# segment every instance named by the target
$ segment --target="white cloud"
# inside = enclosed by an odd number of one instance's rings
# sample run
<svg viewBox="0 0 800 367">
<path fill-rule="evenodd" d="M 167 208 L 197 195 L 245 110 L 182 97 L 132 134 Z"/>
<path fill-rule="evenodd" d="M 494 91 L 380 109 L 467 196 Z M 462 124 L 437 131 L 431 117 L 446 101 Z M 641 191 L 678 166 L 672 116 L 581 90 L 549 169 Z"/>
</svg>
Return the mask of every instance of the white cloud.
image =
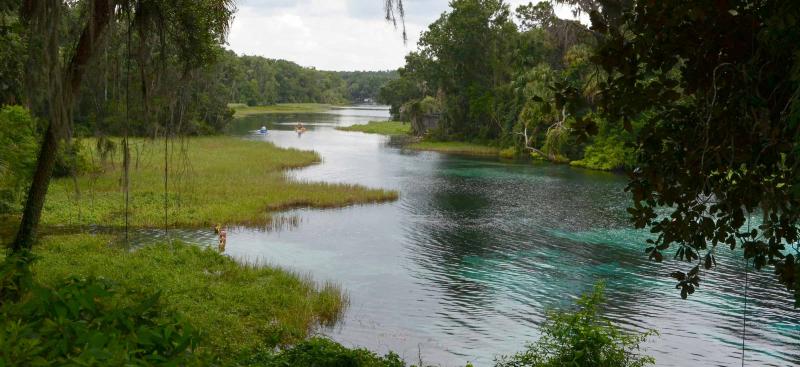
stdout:
<svg viewBox="0 0 800 367">
<path fill-rule="evenodd" d="M 384 20 L 383 0 L 240 0 L 228 39 L 229 47 L 239 54 L 256 55 L 272 58 L 290 60 L 304 66 L 311 66 L 324 70 L 379 70 L 396 69 L 404 64 L 404 56 L 415 48 L 420 33 L 443 12 L 447 10 L 449 0 L 404 0 L 408 41 L 404 45 L 400 29 L 395 29 L 392 24 Z M 512 8 L 529 1 L 513 0 L 508 2 Z M 558 12 L 562 17 L 570 14 L 562 10 Z"/>
</svg>

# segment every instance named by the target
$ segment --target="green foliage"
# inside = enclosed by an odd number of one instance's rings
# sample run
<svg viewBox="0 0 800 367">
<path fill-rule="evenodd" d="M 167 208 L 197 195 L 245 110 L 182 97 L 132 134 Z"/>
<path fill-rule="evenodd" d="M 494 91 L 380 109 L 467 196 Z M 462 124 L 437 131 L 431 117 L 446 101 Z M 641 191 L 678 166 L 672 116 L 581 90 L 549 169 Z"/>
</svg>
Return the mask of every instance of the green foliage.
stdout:
<svg viewBox="0 0 800 367">
<path fill-rule="evenodd" d="M 272 114 L 295 113 L 320 113 L 330 109 L 331 106 L 326 104 L 308 103 L 283 103 L 265 106 L 251 106 L 241 103 L 233 103 L 228 106 L 235 111 L 235 117 L 243 117 L 256 114 Z"/>
<path fill-rule="evenodd" d="M 381 357 L 366 349 L 358 348 L 350 349 L 326 338 L 315 337 L 304 341 L 292 347 L 276 353 L 267 351 L 251 355 L 242 362 L 248 365 L 268 367 L 282 367 L 286 366 L 299 367 L 406 367 L 404 361 L 396 354 L 391 352 L 385 356 Z"/>
<path fill-rule="evenodd" d="M 623 2 L 614 7 L 582 8 L 589 14 L 599 42 L 591 60 L 606 72 L 598 79 L 597 97 L 600 117 L 619 128 L 634 132 L 631 122 L 646 116 L 636 134 L 637 169 L 633 171 L 628 188 L 635 200 L 629 211 L 637 228 L 649 227 L 658 237 L 649 243 L 646 252 L 651 259 L 661 261 L 672 247 L 676 258 L 687 262 L 692 271 L 672 273 L 684 298 L 693 292 L 700 279 L 697 263 L 706 269 L 713 268 L 715 247 L 742 248 L 748 263 L 758 269 L 774 266 L 779 281 L 794 293 L 796 305 L 800 306 L 800 282 L 796 260 L 799 250 L 796 245 L 800 239 L 800 105 L 800 59 L 797 49 L 800 38 L 800 9 L 795 2 L 734 0 L 721 2 L 683 2 L 679 1 Z M 592 122 L 575 129 L 580 134 L 591 134 Z M 759 225 L 750 227 L 752 216 L 760 219 Z"/>
<path fill-rule="evenodd" d="M 155 244 L 132 251 L 109 245 L 110 237 L 86 235 L 46 237 L 34 250 L 39 259 L 32 267 L 36 281 L 51 288 L 58 286 L 64 278 L 74 276 L 104 278 L 118 284 L 120 289 L 146 293 L 155 290 L 161 291 L 160 303 L 164 309 L 174 310 L 204 336 L 198 345 L 228 362 L 254 349 L 289 345 L 301 341 L 314 329 L 322 325 L 332 325 L 338 320 L 347 304 L 347 299 L 338 286 L 329 283 L 317 284 L 309 279 L 278 268 L 238 263 L 231 258 L 214 250 L 180 243 Z"/>
<path fill-rule="evenodd" d="M 4 1 L 0 7 L 0 46 L 0 77 L 0 106 L 8 104 L 19 104 L 23 99 L 23 84 L 24 58 L 26 54 L 26 49 L 22 30 L 23 26 L 16 13 L 21 3 L 16 1 Z"/>
<path fill-rule="evenodd" d="M 357 103 L 368 101 L 373 102 L 378 100 L 381 89 L 385 84 L 395 80 L 399 77 L 397 71 L 348 71 L 344 72 L 336 72 L 334 73 L 343 79 L 347 85 L 348 100 L 352 102 Z"/>
<path fill-rule="evenodd" d="M 502 149 L 498 154 L 501 158 L 510 159 L 517 157 L 519 152 L 518 151 L 515 147 L 507 147 L 509 148 Z"/>
<path fill-rule="evenodd" d="M 404 68 L 400 68 L 397 73 L 402 77 L 386 82 L 380 89 L 377 100 L 380 103 L 390 105 L 390 112 L 393 118 L 403 120 L 400 111 L 402 106 L 410 100 L 421 98 L 423 93 L 418 83 L 409 76 L 410 74 Z M 408 121 L 407 117 L 404 121 Z"/>
<path fill-rule="evenodd" d="M 548 313 L 547 319 L 540 329 L 541 337 L 535 343 L 529 344 L 526 350 L 511 356 L 501 357 L 497 360 L 496 367 L 561 367 L 565 366 L 586 367 L 639 367 L 654 364 L 654 358 L 639 354 L 639 345 L 656 332 L 650 331 L 643 333 L 629 333 L 622 330 L 601 315 L 601 307 L 604 302 L 603 292 L 604 286 L 600 282 L 591 293 L 583 295 L 578 302 L 578 309 L 573 311 L 552 311 Z"/>
<path fill-rule="evenodd" d="M 463 0 L 451 2 L 451 9 L 430 26 L 420 39 L 419 50 L 406 56 L 406 65 L 399 70 L 400 78 L 384 86 L 382 100 L 392 105 L 392 113 L 406 111 L 400 116 L 404 121 L 413 119 L 417 100 L 434 99 L 441 104 L 437 111 L 441 112 L 440 126 L 427 133 L 440 141 L 489 141 L 502 146 L 514 145 L 519 151 L 528 150 L 550 161 L 561 162 L 584 158 L 587 136 L 573 136 L 574 127 L 581 131 L 588 121 L 576 115 L 592 106 L 597 89 L 596 76 L 603 72 L 591 65 L 590 58 L 594 49 L 594 42 L 587 28 L 579 22 L 559 19 L 550 3 L 544 2 L 519 6 L 516 11 L 520 27 L 510 20 L 511 12 L 506 4 L 493 0 Z M 598 153 L 600 149 L 589 150 L 592 168 L 597 160 L 616 157 Z M 583 99 L 579 104 L 555 91 L 566 91 Z M 596 162 L 600 165 L 617 165 L 618 162 Z"/>
<path fill-rule="evenodd" d="M 616 135 L 604 138 L 598 138 L 585 148 L 584 157 L 580 160 L 571 161 L 570 164 L 574 166 L 592 169 L 610 171 L 631 168 L 635 158 L 632 148 L 626 146 L 624 141 Z"/>
<path fill-rule="evenodd" d="M 42 286 L 27 280 L 17 299 L 6 297 L 9 285 L 16 288 L 19 283 L 9 283 L 8 278 L 30 278 L 30 273 L 20 273 L 19 260 L 19 255 L 12 255 L 4 260 L 0 268 L 4 277 L 0 292 L 4 296 L 0 308 L 0 365 L 23 365 L 40 366 L 71 365 L 94 366 L 121 365 L 208 365 L 208 356 L 195 352 L 200 335 L 178 315 L 163 308 L 159 293 L 131 291 L 102 278 L 87 278 L 71 277 L 60 280 L 51 287 Z"/>
<path fill-rule="evenodd" d="M 421 141 L 407 146 L 408 148 L 416 150 L 435 151 L 446 153 L 467 155 L 480 156 L 497 156 L 499 153 L 499 149 L 493 146 L 483 144 L 447 141 Z"/>
<path fill-rule="evenodd" d="M 336 130 L 349 131 L 355 131 L 367 133 L 389 135 L 407 135 L 411 133 L 411 125 L 408 123 L 400 121 L 371 121 L 367 124 L 359 125 L 353 125 L 345 127 L 337 127 Z"/>
<path fill-rule="evenodd" d="M 585 148 L 583 158 L 570 162 L 571 165 L 581 167 L 600 170 L 625 170 L 632 169 L 636 162 L 636 156 L 635 147 L 633 143 L 634 135 L 624 130 L 609 124 L 605 120 L 598 119 L 599 131 L 597 135 L 593 137 Z M 632 123 L 632 126 L 637 132 L 643 122 L 639 120 Z"/>
<path fill-rule="evenodd" d="M 407 69 L 414 70 L 412 74 L 421 77 L 431 94 L 441 92 L 443 96 L 443 109 L 445 113 L 442 123 L 446 133 L 458 138 L 473 138 L 490 139 L 499 137 L 501 126 L 496 123 L 495 89 L 509 82 L 512 51 L 517 32 L 515 25 L 509 18 L 510 11 L 507 5 L 497 0 L 457 0 L 450 3 L 451 11 L 444 14 L 423 33 L 419 42 L 419 55 L 412 54 L 407 57 Z"/>
<path fill-rule="evenodd" d="M 25 108 L 18 106 L 5 106 L 0 109 L 0 213 L 7 213 L 19 210 L 21 205 L 25 189 L 29 183 L 36 163 L 39 133 L 37 129 L 37 124 Z"/>
<path fill-rule="evenodd" d="M 271 144 L 230 137 L 193 137 L 184 141 L 185 146 L 175 145 L 168 146 L 171 183 L 167 205 L 170 226 L 212 226 L 217 223 L 263 225 L 271 224 L 271 212 L 294 207 L 338 207 L 352 204 L 389 201 L 397 199 L 397 193 L 393 191 L 366 188 L 358 185 L 300 182 L 287 179 L 283 173 L 285 169 L 309 166 L 319 161 L 319 156 L 313 152 L 279 148 Z M 122 154 L 119 143 L 109 144 L 110 139 L 83 139 L 81 151 L 86 153 L 92 162 L 100 162 L 102 170 L 94 170 L 77 176 L 77 185 L 82 195 L 76 196 L 76 181 L 71 176 L 54 180 L 51 184 L 41 220 L 43 224 L 96 225 L 124 225 L 124 202 L 120 200 L 122 168 Z M 164 163 L 165 148 L 163 142 L 137 138 L 130 140 L 131 156 L 128 223 L 134 227 L 160 227 L 164 225 Z M 186 161 L 191 162 L 191 173 L 185 173 Z"/>
<path fill-rule="evenodd" d="M 90 149 L 79 139 L 74 139 L 60 145 L 53 173 L 53 177 L 68 177 L 74 175 L 80 175 L 100 170 L 100 166 L 95 166 L 92 161 Z"/>
<path fill-rule="evenodd" d="M 425 115 L 429 114 L 440 113 L 442 109 L 441 102 L 430 96 L 423 97 L 425 98 L 411 100 L 403 104 L 400 109 L 400 118 L 404 121 L 412 121 L 421 118 Z"/>
<path fill-rule="evenodd" d="M 224 82 L 220 87 L 218 93 L 227 96 L 229 101 L 243 103 L 249 106 L 265 106 L 280 103 L 312 103 L 341 104 L 349 102 L 362 102 L 367 99 L 374 100 L 378 97 L 379 89 L 386 83 L 397 78 L 396 72 L 386 71 L 369 72 L 365 71 L 343 72 L 320 71 L 313 68 L 302 67 L 290 61 L 270 59 L 257 56 L 238 56 L 229 50 L 224 52 L 220 74 Z"/>
</svg>

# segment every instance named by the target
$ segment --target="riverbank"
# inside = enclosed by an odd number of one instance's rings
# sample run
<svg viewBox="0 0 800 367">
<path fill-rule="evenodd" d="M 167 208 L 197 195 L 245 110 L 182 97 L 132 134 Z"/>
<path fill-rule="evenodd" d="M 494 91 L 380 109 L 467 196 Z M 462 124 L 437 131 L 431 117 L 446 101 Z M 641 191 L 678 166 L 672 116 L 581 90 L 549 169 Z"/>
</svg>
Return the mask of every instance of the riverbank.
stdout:
<svg viewBox="0 0 800 367">
<path fill-rule="evenodd" d="M 410 123 L 399 121 L 371 121 L 366 124 L 360 124 L 335 128 L 342 131 L 361 132 L 374 134 L 391 135 L 409 135 L 411 132 L 411 127 Z"/>
<path fill-rule="evenodd" d="M 172 142 L 167 149 L 169 178 L 166 184 L 164 177 L 165 148 L 163 142 L 140 139 L 131 140 L 130 188 L 128 211 L 128 225 L 136 227 L 163 227 L 166 219 L 168 225 L 175 227 L 209 227 L 218 223 L 233 225 L 262 225 L 270 223 L 270 212 L 299 207 L 325 208 L 397 200 L 397 192 L 353 185 L 291 181 L 285 177 L 284 170 L 304 167 L 320 162 L 320 158 L 315 152 L 281 148 L 269 143 L 230 137 L 196 137 Z M 84 142 L 88 156 L 103 170 L 77 177 L 56 179 L 51 183 L 41 222 L 47 226 L 74 226 L 87 225 L 120 226 L 125 224 L 124 198 L 121 188 L 122 167 L 120 153 L 102 162 L 92 140 Z M 165 183 L 169 188 L 166 214 L 164 193 Z"/>
<path fill-rule="evenodd" d="M 160 291 L 162 303 L 169 309 L 176 311 L 203 335 L 200 346 L 219 356 L 235 358 L 258 349 L 267 349 L 299 342 L 308 336 L 313 329 L 323 325 L 333 325 L 341 316 L 347 305 L 347 298 L 339 287 L 329 283 L 317 284 L 308 278 L 278 268 L 241 264 L 213 250 L 178 243 L 147 246 L 131 252 L 108 244 L 112 237 L 95 235 L 46 236 L 33 248 L 38 258 L 33 267 L 34 277 L 43 284 L 52 286 L 67 277 L 100 277 L 110 280 L 125 289 L 151 292 Z"/>
<path fill-rule="evenodd" d="M 310 103 L 282 103 L 278 104 L 265 106 L 248 106 L 244 104 L 230 104 L 227 106 L 235 111 L 234 117 L 243 117 L 251 115 L 272 113 L 273 114 L 302 113 L 319 113 L 330 109 L 333 105 L 328 104 Z"/>
<path fill-rule="evenodd" d="M 477 156 L 499 156 L 501 150 L 499 148 L 486 145 L 462 142 L 446 141 L 448 142 L 428 141 L 422 141 L 408 144 L 406 147 L 413 150 L 434 151 L 444 153 Z"/>
</svg>

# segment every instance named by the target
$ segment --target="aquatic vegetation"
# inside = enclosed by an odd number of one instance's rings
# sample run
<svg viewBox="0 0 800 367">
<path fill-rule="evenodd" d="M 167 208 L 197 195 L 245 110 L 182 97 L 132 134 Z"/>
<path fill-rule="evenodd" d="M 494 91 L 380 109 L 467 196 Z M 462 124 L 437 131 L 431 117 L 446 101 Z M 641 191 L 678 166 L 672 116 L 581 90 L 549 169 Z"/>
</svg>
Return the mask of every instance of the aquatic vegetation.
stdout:
<svg viewBox="0 0 800 367">
<path fill-rule="evenodd" d="M 109 239 L 102 235 L 47 236 L 33 250 L 39 258 L 32 267 L 35 279 L 45 285 L 54 286 L 69 276 L 104 278 L 128 290 L 144 292 L 161 291 L 161 302 L 165 308 L 177 312 L 203 335 L 199 348 L 230 358 L 257 348 L 269 348 L 302 341 L 315 326 L 335 324 L 347 305 L 347 298 L 339 287 L 328 283 L 319 285 L 306 278 L 282 269 L 239 263 L 212 250 L 178 243 L 163 244 L 145 247 L 132 252 L 108 245 Z"/>
<path fill-rule="evenodd" d="M 229 137 L 197 137 L 171 143 L 167 150 L 169 175 L 168 182 L 164 181 L 164 160 L 165 150 L 163 141 L 139 139 L 131 140 L 130 199 L 128 213 L 129 224 L 133 226 L 149 227 L 172 226 L 210 226 L 217 223 L 238 224 L 269 224 L 271 211 L 300 207 L 339 207 L 353 204 L 382 202 L 397 199 L 397 192 L 350 185 L 291 181 L 285 177 L 284 170 L 303 167 L 319 162 L 319 156 L 315 152 L 279 148 L 269 143 L 245 140 Z M 123 225 L 125 208 L 121 186 L 122 166 L 118 155 L 105 162 L 102 172 L 94 172 L 77 177 L 77 191 L 72 177 L 52 181 L 41 221 L 47 225 Z M 96 162 L 101 160 L 91 140 L 85 140 Z M 166 214 L 164 192 L 165 184 L 169 187 Z"/>
<path fill-rule="evenodd" d="M 408 135 L 411 131 L 411 127 L 410 123 L 399 121 L 371 121 L 367 124 L 346 126 L 347 127 L 337 127 L 336 130 L 362 132 L 367 133 L 389 135 Z"/>
</svg>

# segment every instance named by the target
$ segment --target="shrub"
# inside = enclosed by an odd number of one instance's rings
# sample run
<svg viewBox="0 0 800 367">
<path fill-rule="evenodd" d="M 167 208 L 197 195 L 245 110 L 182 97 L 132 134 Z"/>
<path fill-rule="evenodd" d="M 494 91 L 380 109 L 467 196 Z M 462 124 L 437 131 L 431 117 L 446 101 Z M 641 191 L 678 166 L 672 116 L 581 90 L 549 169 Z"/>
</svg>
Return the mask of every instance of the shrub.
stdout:
<svg viewBox="0 0 800 367">
<path fill-rule="evenodd" d="M 610 136 L 611 137 L 598 138 L 590 145 L 585 148 L 583 159 L 570 162 L 571 165 L 581 167 L 600 170 L 614 170 L 626 168 L 630 168 L 635 161 L 635 157 L 633 148 L 626 146 L 626 142 L 618 137 Z"/>
<path fill-rule="evenodd" d="M 0 266 L 0 296 L 0 317 L 0 365 L 70 365 L 93 366 L 120 365 L 204 365 L 211 361 L 207 355 L 193 352 L 199 337 L 197 333 L 176 314 L 164 311 L 159 301 L 159 293 L 141 293 L 118 288 L 115 284 L 100 278 L 67 278 L 51 289 L 32 282 L 26 259 L 12 254 Z"/>
<path fill-rule="evenodd" d="M 304 341 L 291 348 L 274 354 L 269 351 L 254 354 L 241 362 L 246 365 L 270 367 L 282 367 L 286 366 L 299 367 L 406 367 L 404 361 L 396 354 L 392 352 L 382 357 L 366 349 L 359 348 L 349 349 L 327 338 L 315 337 Z"/>
<path fill-rule="evenodd" d="M 600 315 L 600 308 L 604 301 L 603 292 L 604 287 L 602 283 L 594 287 L 593 293 L 583 295 L 578 302 L 579 308 L 574 311 L 551 311 L 542 327 L 540 340 L 528 345 L 526 350 L 509 357 L 500 357 L 496 362 L 496 367 L 559 367 L 563 366 L 598 367 L 637 367 L 649 365 L 655 362 L 653 358 L 639 354 L 639 344 L 655 333 L 653 330 L 642 333 L 629 333 L 623 331 Z"/>
<path fill-rule="evenodd" d="M 509 147 L 504 149 L 500 150 L 499 155 L 502 158 L 508 159 L 512 159 L 516 157 L 518 154 L 516 147 Z"/>
</svg>

